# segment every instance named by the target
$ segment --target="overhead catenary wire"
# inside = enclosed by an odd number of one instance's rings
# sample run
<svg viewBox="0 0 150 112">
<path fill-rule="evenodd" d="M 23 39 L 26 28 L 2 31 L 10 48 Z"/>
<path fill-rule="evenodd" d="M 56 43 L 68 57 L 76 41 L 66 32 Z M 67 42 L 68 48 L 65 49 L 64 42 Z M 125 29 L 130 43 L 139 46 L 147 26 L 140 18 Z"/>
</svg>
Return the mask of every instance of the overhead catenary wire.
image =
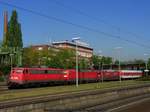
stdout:
<svg viewBox="0 0 150 112">
<path fill-rule="evenodd" d="M 115 26 L 104 21 L 105 20 L 99 19 L 84 12 L 76 8 L 72 7 L 68 5 L 66 5 L 61 2 L 57 0 L 53 0 L 52 2 L 53 2 L 60 6 L 65 8 L 70 9 L 76 13 L 77 13 L 83 16 L 88 17 L 88 18 L 101 23 L 109 25 L 111 28 L 115 28 Z M 119 28 L 118 26 L 117 31 Z M 69 11 L 70 11 L 70 10 L 69 9 Z"/>
<path fill-rule="evenodd" d="M 118 31 L 123 32 L 133 36 L 134 37 L 138 39 L 143 39 L 142 36 L 130 31 L 124 30 L 122 30 L 122 28 L 113 24 L 111 24 L 106 21 L 102 19 L 100 19 L 96 17 L 92 16 L 89 14 L 83 11 L 81 11 L 81 10 L 76 8 L 69 5 L 67 5 L 63 3 L 58 0 L 54 0 L 50 1 L 53 2 L 58 5 L 64 8 L 70 9 L 68 10 L 71 11 L 71 10 L 76 13 L 83 16 L 88 17 L 88 18 L 97 22 L 100 23 L 107 25 L 112 28 L 118 30 L 116 31 L 120 30 Z M 146 39 L 145 40 L 147 43 L 147 40 L 150 41 L 150 39 Z"/>
<path fill-rule="evenodd" d="M 120 37 L 122 36 L 117 36 L 112 34 L 101 31 L 97 29 L 91 28 L 90 27 L 78 24 L 76 24 L 72 22 L 62 19 L 52 16 L 44 14 L 40 12 L 25 8 L 12 4 L 6 2 L 0 1 L 0 4 L 11 7 L 16 8 L 20 10 L 28 12 L 42 17 L 47 18 L 47 19 L 56 21 L 62 23 L 70 25 L 83 29 L 93 32 L 101 34 L 106 36 L 110 38 L 118 39 L 132 44 L 143 47 L 144 48 L 150 49 L 150 46 L 144 45 L 146 44 L 139 43 L 135 41 L 130 40 L 122 38 Z"/>
</svg>

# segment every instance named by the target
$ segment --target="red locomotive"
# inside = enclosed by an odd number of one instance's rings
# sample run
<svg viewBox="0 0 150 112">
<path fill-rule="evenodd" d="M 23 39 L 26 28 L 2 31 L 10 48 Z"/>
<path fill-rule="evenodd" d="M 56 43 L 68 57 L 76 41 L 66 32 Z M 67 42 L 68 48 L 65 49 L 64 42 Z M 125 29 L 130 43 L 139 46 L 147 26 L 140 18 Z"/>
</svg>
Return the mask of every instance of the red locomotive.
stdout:
<svg viewBox="0 0 150 112">
<path fill-rule="evenodd" d="M 64 70 L 64 69 L 45 68 L 13 68 L 9 76 L 8 83 L 8 88 L 14 88 L 18 86 L 24 85 L 27 86 L 40 84 L 59 83 L 71 83 L 75 82 L 76 78 L 76 71 L 73 69 Z M 117 80 L 120 78 L 124 79 L 129 78 L 137 78 L 142 76 L 143 75 L 142 71 L 124 70 L 119 71 L 111 70 L 105 70 L 101 71 L 95 70 L 85 70 L 83 71 L 79 71 L 78 75 L 79 81 L 80 82 L 94 82 L 102 80 Z"/>
</svg>

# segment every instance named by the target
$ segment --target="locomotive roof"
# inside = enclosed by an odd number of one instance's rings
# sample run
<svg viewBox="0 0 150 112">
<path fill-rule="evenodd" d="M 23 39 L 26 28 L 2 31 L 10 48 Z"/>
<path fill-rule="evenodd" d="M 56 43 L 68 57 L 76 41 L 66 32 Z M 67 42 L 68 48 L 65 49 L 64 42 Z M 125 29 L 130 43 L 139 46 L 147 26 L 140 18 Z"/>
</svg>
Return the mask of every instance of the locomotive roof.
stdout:
<svg viewBox="0 0 150 112">
<path fill-rule="evenodd" d="M 34 68 L 30 67 L 32 68 L 26 67 L 17 67 L 12 69 L 15 69 L 13 70 L 18 69 L 22 69 L 22 70 L 26 69 L 30 69 L 43 70 L 63 70 L 65 69 L 52 68 L 46 68 L 34 67 L 36 68 L 32 67 Z"/>
</svg>

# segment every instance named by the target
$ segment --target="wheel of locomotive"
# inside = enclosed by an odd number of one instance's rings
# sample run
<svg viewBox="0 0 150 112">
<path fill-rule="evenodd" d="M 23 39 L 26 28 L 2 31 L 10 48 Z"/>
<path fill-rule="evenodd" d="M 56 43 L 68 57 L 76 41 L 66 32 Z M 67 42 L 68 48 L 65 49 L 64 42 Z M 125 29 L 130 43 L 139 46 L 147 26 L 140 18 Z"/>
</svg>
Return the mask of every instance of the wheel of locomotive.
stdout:
<svg viewBox="0 0 150 112">
<path fill-rule="evenodd" d="M 14 83 L 8 82 L 7 83 L 8 89 L 14 89 L 16 87 L 12 84 Z"/>
</svg>

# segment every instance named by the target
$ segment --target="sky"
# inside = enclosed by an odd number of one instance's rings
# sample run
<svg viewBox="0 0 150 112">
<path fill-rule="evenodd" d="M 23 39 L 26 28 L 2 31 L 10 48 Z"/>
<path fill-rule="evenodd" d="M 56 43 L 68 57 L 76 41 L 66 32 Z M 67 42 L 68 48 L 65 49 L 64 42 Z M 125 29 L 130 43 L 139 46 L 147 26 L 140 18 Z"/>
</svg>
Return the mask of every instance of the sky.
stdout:
<svg viewBox="0 0 150 112">
<path fill-rule="evenodd" d="M 75 37 L 80 37 L 81 41 L 86 42 L 93 48 L 95 53 L 106 56 L 110 56 L 116 58 L 116 59 L 120 57 L 121 60 L 144 59 L 146 60 L 150 54 L 150 31 L 149 33 L 150 25 L 150 1 L 148 0 L 0 0 L 0 40 L 2 40 L 3 34 L 3 22 L 4 20 L 3 15 L 3 11 L 7 10 L 10 18 L 12 10 L 16 9 L 18 13 L 18 18 L 22 28 L 23 40 L 24 46 L 39 44 L 48 44 L 49 42 L 65 40 L 70 40 Z M 19 8 L 6 5 L 2 4 L 2 2 L 8 3 L 22 8 L 30 10 L 30 11 L 23 10 Z M 117 47 L 121 47 L 121 49 L 116 49 Z M 32 13 L 31 11 L 36 12 L 38 13 Z M 148 54 L 146 56 L 143 54 Z"/>
</svg>

